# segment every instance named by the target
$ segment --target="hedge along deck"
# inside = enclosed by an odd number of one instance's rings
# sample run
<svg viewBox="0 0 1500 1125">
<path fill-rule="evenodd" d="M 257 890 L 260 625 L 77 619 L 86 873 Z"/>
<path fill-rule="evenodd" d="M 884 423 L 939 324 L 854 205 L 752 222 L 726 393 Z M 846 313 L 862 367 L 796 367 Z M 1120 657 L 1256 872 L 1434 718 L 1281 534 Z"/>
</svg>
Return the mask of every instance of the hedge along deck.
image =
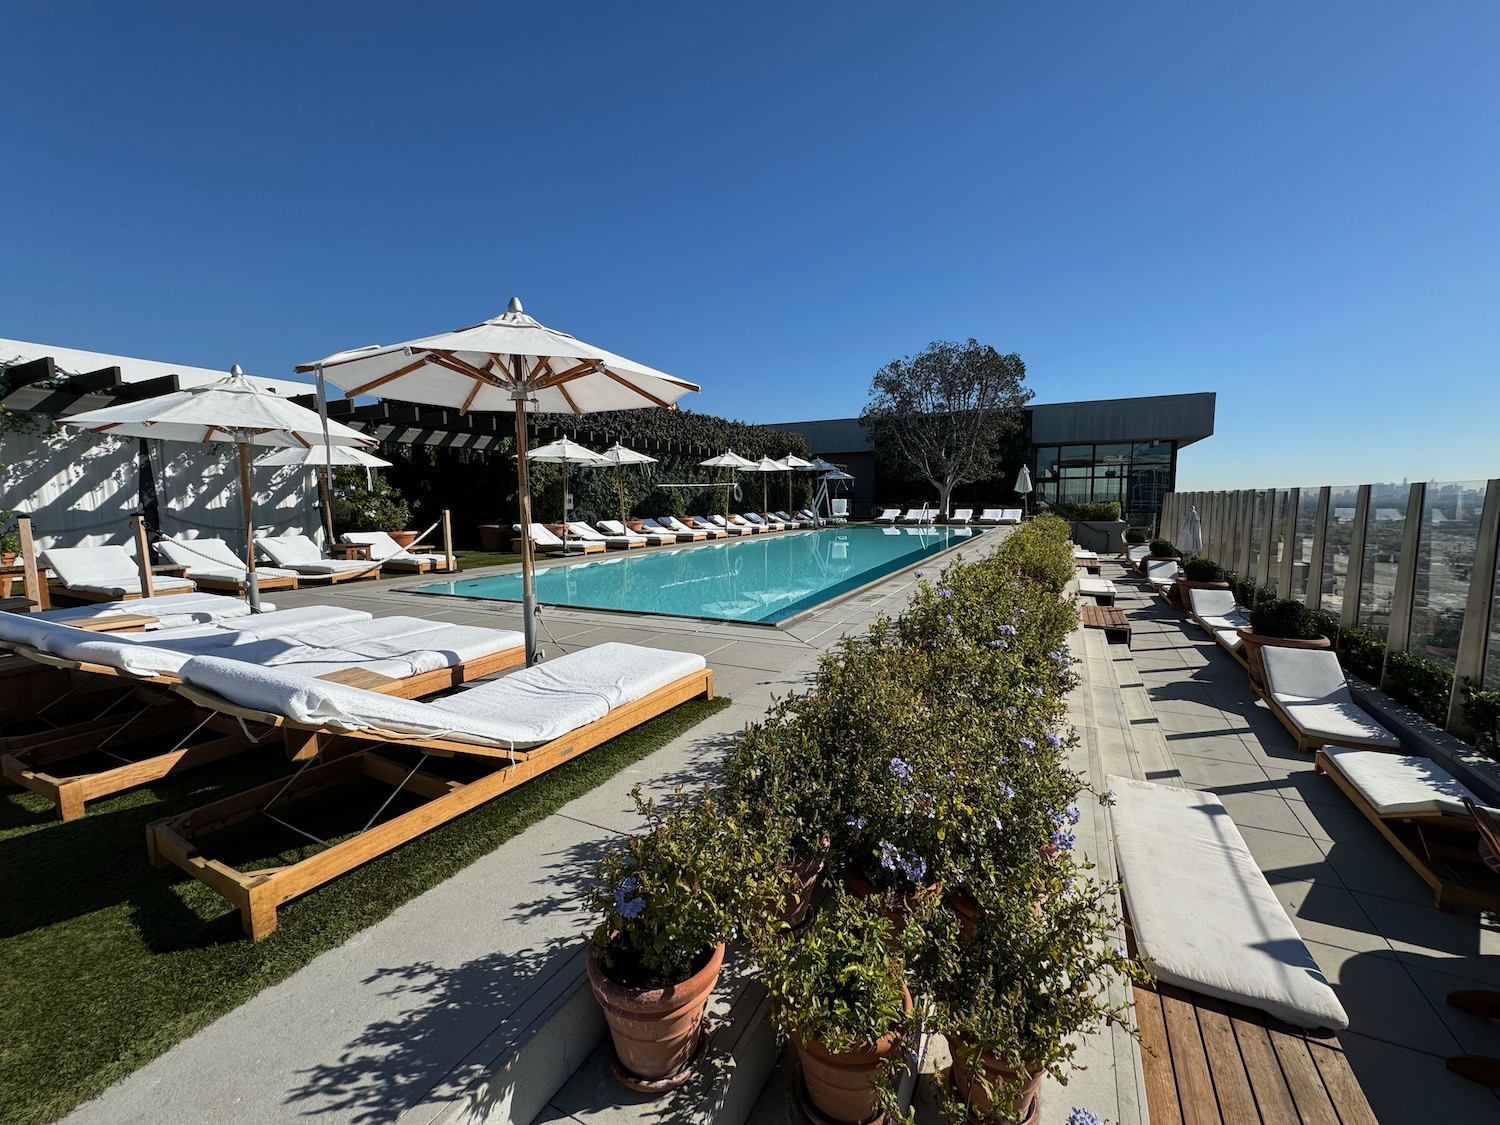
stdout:
<svg viewBox="0 0 1500 1125">
<path fill-rule="evenodd" d="M 198 705 L 252 722 L 283 728 L 289 758 L 311 762 L 325 736 L 374 746 L 307 766 L 290 781 L 272 782 L 147 826 L 148 857 L 154 866 L 175 865 L 237 906 L 245 933 L 257 942 L 276 930 L 278 907 L 479 806 L 583 752 L 593 748 L 695 697 L 712 698 L 713 671 L 704 667 L 551 742 L 521 751 L 451 740 L 384 737 L 368 732 L 345 734 L 294 723 L 281 716 L 243 708 L 204 690 L 185 685 L 176 690 Z M 374 779 L 423 799 L 425 804 L 377 824 L 383 804 L 365 829 L 298 862 L 262 870 L 242 871 L 202 854 L 199 840 L 264 813 L 274 804 L 279 808 L 361 777 Z M 421 770 L 428 756 L 505 763 L 474 781 L 461 782 Z M 380 743 L 419 752 L 418 764 L 411 768 L 376 751 Z"/>
<path fill-rule="evenodd" d="M 30 659 L 72 672 L 127 681 L 156 691 L 134 715 L 112 720 L 107 717 L 79 726 L 41 734 L 23 745 L 0 751 L 0 777 L 53 801 L 63 822 L 84 816 L 87 802 L 136 787 L 258 746 L 270 731 L 269 725 L 251 730 L 216 710 L 194 707 L 181 696 L 163 691 L 179 684 L 175 676 L 135 676 L 107 666 L 68 661 L 32 650 L 23 650 Z M 516 646 L 455 665 L 398 679 L 356 668 L 330 673 L 321 678 L 407 699 L 443 691 L 524 663 L 524 647 Z M 54 771 L 64 763 L 102 750 L 111 740 L 110 736 L 129 730 L 131 738 L 119 748 L 126 751 L 144 739 L 177 736 L 172 747 L 135 760 L 115 751 L 122 764 L 111 768 L 71 775 Z M 214 731 L 219 737 L 198 743 L 190 742 L 202 730 Z"/>
</svg>

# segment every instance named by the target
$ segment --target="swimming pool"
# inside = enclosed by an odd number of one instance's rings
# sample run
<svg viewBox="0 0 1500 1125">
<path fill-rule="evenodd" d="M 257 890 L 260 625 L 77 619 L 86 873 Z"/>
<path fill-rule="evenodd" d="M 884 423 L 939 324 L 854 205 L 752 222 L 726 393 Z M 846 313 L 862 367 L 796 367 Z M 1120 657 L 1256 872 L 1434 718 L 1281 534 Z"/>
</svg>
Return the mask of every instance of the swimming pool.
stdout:
<svg viewBox="0 0 1500 1125">
<path fill-rule="evenodd" d="M 851 526 L 722 540 L 672 548 L 619 552 L 540 569 L 536 573 L 537 598 L 543 604 L 774 624 L 978 535 L 982 529 L 963 527 L 887 527 Z M 518 574 L 452 580 L 417 587 L 415 592 L 520 602 L 522 577 Z"/>
</svg>

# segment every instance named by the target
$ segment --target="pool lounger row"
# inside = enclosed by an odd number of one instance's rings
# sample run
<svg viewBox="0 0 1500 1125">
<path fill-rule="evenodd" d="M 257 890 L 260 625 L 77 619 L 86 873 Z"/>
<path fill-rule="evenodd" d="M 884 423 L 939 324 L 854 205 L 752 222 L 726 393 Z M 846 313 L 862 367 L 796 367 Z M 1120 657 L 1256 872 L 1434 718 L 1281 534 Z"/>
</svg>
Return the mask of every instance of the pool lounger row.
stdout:
<svg viewBox="0 0 1500 1125">
<path fill-rule="evenodd" d="M 236 905 L 247 935 L 258 941 L 276 929 L 277 907 L 687 700 L 712 696 L 712 673 L 701 656 L 607 642 L 426 703 L 390 698 L 360 689 L 204 656 L 187 662 L 177 691 L 202 708 L 283 730 L 289 757 L 308 763 L 290 782 L 278 781 L 149 825 L 148 854 L 156 866 L 176 865 Z M 378 809 L 364 830 L 295 863 L 266 870 L 240 871 L 205 854 L 208 835 L 261 814 L 290 817 L 297 799 L 358 778 L 373 778 L 425 800 L 420 806 L 380 823 Z M 342 735 L 368 745 L 329 760 L 322 741 Z M 465 759 L 472 769 L 457 776 L 428 771 L 429 760 Z M 494 767 L 473 777 L 472 766 Z"/>
<path fill-rule="evenodd" d="M 14 646 L 26 658 L 63 669 L 85 681 L 113 678 L 133 686 L 141 694 L 133 710 L 117 712 L 117 703 L 89 721 L 11 737 L 0 743 L 0 775 L 53 801 L 65 821 L 83 815 L 86 803 L 246 749 L 260 736 L 214 713 L 205 714 L 164 689 L 178 682 L 181 669 L 195 657 L 211 654 L 245 666 L 276 668 L 299 678 L 353 682 L 379 693 L 408 698 L 440 691 L 524 662 L 523 638 L 516 632 L 450 625 L 411 617 L 372 618 L 366 613 L 330 607 L 304 607 L 216 624 L 133 635 L 100 635 L 48 622 L 26 622 L 31 646 Z M 66 764 L 102 749 L 121 761 L 116 767 L 68 773 Z M 145 740 L 168 741 L 171 749 L 132 759 L 127 752 Z M 193 742 L 205 729 L 221 737 Z"/>
</svg>

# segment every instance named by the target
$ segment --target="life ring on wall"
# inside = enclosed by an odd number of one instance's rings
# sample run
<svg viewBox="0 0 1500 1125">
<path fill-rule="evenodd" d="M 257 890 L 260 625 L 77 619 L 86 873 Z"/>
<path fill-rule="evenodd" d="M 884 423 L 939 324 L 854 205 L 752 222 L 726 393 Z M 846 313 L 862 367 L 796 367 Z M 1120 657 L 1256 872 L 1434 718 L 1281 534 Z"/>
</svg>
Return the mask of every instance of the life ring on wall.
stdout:
<svg viewBox="0 0 1500 1125">
<path fill-rule="evenodd" d="M 732 486 L 732 495 L 734 502 L 739 503 L 742 499 L 742 493 L 740 484 L 735 482 Z"/>
</svg>

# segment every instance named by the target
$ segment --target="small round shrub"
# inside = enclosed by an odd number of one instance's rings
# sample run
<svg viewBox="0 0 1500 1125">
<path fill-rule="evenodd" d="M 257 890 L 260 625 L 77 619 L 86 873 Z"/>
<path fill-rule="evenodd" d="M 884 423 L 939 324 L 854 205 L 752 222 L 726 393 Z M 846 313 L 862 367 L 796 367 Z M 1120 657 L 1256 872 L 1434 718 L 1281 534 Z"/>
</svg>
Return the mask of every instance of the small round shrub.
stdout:
<svg viewBox="0 0 1500 1125">
<path fill-rule="evenodd" d="M 1153 557 L 1167 558 L 1178 557 L 1179 553 L 1171 541 L 1161 538 L 1157 538 L 1150 541 L 1150 552 Z"/>
<path fill-rule="evenodd" d="M 1134 545 L 1143 544 L 1147 542 L 1146 534 L 1138 530 L 1132 529 L 1125 532 L 1125 543 Z"/>
<path fill-rule="evenodd" d="M 1221 566 L 1212 560 L 1204 557 L 1195 555 L 1187 560 L 1184 564 L 1184 577 L 1190 582 L 1224 582 L 1225 572 Z"/>
<path fill-rule="evenodd" d="M 1290 599 L 1273 599 L 1256 605 L 1251 612 L 1251 622 L 1254 633 L 1268 637 L 1311 640 L 1321 635 L 1314 620 L 1306 607 L 1300 602 Z"/>
</svg>

